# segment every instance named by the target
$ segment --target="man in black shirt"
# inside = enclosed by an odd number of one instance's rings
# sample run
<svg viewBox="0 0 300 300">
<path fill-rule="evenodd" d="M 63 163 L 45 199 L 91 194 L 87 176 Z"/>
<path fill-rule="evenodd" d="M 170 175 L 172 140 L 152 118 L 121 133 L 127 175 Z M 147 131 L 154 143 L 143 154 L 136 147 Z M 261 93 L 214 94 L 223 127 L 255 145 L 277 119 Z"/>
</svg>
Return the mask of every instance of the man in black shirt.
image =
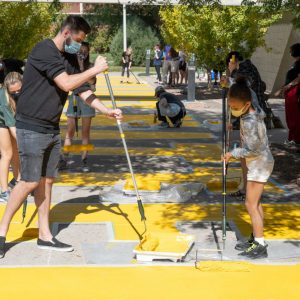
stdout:
<svg viewBox="0 0 300 300">
<path fill-rule="evenodd" d="M 63 23 L 60 31 L 53 40 L 47 39 L 37 44 L 29 55 L 24 74 L 21 94 L 18 102 L 16 116 L 17 138 L 21 164 L 21 180 L 12 191 L 0 225 L 0 258 L 4 257 L 5 251 L 5 238 L 11 221 L 15 213 L 29 194 L 34 190 L 34 200 L 38 209 L 39 225 L 39 236 L 37 244 L 40 249 L 50 249 L 60 251 L 72 251 L 73 247 L 58 241 L 53 237 L 49 228 L 49 215 L 52 186 L 57 173 L 61 145 L 59 131 L 59 120 L 69 92 L 73 91 L 81 97 L 87 104 L 110 117 L 121 118 L 123 113 L 119 110 L 108 109 L 100 102 L 90 89 L 90 85 L 85 83 L 101 72 L 106 71 L 108 67 L 106 59 L 99 56 L 96 60 L 94 66 L 81 74 L 76 54 L 79 50 L 82 42 L 90 31 L 90 26 L 83 18 L 76 16 L 69 16 Z"/>
</svg>

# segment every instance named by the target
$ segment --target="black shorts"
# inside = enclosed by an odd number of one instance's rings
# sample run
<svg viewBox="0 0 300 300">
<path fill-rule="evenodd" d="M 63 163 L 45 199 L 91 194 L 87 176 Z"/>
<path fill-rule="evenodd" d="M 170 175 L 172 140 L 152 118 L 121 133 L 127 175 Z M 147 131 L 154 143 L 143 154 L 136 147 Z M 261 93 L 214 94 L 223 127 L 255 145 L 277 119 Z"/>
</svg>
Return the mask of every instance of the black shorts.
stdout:
<svg viewBox="0 0 300 300">
<path fill-rule="evenodd" d="M 40 133 L 25 129 L 17 129 L 17 141 L 20 160 L 21 170 L 21 180 L 28 182 L 39 182 L 42 177 L 56 177 L 58 173 L 58 165 L 60 157 L 61 141 L 60 134 L 44 133 Z"/>
</svg>

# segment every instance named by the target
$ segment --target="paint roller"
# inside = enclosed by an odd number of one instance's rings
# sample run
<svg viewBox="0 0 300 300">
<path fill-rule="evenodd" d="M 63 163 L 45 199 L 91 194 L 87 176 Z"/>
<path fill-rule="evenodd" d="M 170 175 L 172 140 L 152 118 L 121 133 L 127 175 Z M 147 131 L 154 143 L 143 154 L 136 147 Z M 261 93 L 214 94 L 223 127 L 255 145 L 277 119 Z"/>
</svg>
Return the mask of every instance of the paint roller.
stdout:
<svg viewBox="0 0 300 300">
<path fill-rule="evenodd" d="M 130 68 L 129 71 L 131 73 L 135 79 L 137 84 L 141 84 L 141 83 L 136 76 L 131 70 Z"/>
<path fill-rule="evenodd" d="M 120 134 L 120 135 L 122 141 L 126 156 L 128 164 L 132 179 L 134 188 L 136 194 L 138 206 L 142 221 L 146 221 L 146 217 L 145 217 L 143 204 L 140 196 L 135 177 L 128 149 L 127 144 L 125 139 L 125 135 L 122 127 L 122 123 L 121 120 L 117 120 L 117 124 Z M 117 107 L 112 88 L 109 76 L 107 71 L 105 72 L 104 73 L 105 79 L 107 84 L 110 95 L 112 101 L 113 109 L 117 109 Z"/>
<path fill-rule="evenodd" d="M 137 184 L 130 157 L 123 129 L 121 120 L 117 120 L 117 124 L 120 134 L 121 139 L 122 141 L 126 156 L 133 184 L 137 200 L 138 207 L 141 218 L 141 220 L 144 224 L 144 232 L 140 235 L 142 238 L 140 242 L 140 248 L 144 251 L 153 251 L 157 248 L 159 244 L 159 239 L 155 238 L 150 234 L 146 234 L 147 230 L 147 226 L 143 203 L 139 192 Z M 114 95 L 109 76 L 107 70 L 104 74 L 106 82 L 108 88 L 112 103 L 113 109 L 117 109 L 116 101 L 115 100 Z"/>
</svg>

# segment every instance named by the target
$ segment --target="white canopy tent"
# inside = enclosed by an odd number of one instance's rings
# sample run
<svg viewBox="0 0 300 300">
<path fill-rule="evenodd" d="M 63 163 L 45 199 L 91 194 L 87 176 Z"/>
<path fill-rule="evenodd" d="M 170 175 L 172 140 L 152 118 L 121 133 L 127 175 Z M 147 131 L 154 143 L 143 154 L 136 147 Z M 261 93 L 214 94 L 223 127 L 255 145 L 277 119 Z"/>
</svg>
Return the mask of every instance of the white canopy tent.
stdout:
<svg viewBox="0 0 300 300">
<path fill-rule="evenodd" d="M 64 3 L 77 3 L 100 4 L 118 4 L 123 6 L 123 44 L 124 52 L 127 48 L 127 24 L 126 26 L 127 21 L 126 14 L 126 6 L 129 5 L 135 4 L 148 5 L 146 0 L 141 0 L 59 0 L 59 2 Z M 241 5 L 241 0 L 221 0 L 221 4 L 223 5 L 232 6 L 237 6 Z M 159 1 L 154 1 L 148 4 L 153 5 L 163 5 L 167 2 L 158 0 Z M 19 0 L 3 0 L 0 2 L 29 2 L 25 0 L 24 1 L 20 0 Z M 178 5 L 179 1 L 180 0 L 169 0 L 168 3 L 172 5 Z M 52 0 L 36 0 L 36 2 L 50 3 L 54 1 Z"/>
</svg>

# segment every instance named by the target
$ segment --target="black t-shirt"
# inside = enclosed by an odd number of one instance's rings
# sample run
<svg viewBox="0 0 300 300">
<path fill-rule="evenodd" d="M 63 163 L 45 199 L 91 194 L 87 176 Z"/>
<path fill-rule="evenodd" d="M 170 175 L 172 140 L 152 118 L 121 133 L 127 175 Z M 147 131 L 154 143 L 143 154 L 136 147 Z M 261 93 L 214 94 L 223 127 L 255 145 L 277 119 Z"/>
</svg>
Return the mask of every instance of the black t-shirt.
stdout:
<svg viewBox="0 0 300 300">
<path fill-rule="evenodd" d="M 179 70 L 181 70 L 186 71 L 187 69 L 187 63 L 184 61 L 180 61 L 179 64 Z"/>
<path fill-rule="evenodd" d="M 7 58 L 9 59 L 3 59 L 2 62 L 4 63 L 5 67 L 1 72 L 0 70 L 0 83 L 3 83 L 6 75 L 11 72 L 17 72 L 21 74 L 23 74 L 22 66 L 23 68 L 24 66 L 24 62 L 21 60 L 16 59 L 12 58 Z"/>
<path fill-rule="evenodd" d="M 27 61 L 23 78 L 23 83 L 20 97 L 18 101 L 16 115 L 16 127 L 43 133 L 59 133 L 59 122 L 65 103 L 67 99 L 68 93 L 60 89 L 54 82 L 54 78 L 66 71 L 70 75 L 80 73 L 77 57 L 77 55 L 69 54 L 64 52 L 60 52 L 59 50 L 51 39 L 46 39 L 36 45 L 30 54 Z M 85 84 L 74 90 L 75 94 L 90 90 L 89 84 Z"/>
<path fill-rule="evenodd" d="M 123 59 L 124 57 L 125 63 L 125 64 L 129 64 L 127 63 L 132 62 L 132 54 L 128 54 L 125 50 L 122 55 Z"/>
<path fill-rule="evenodd" d="M 288 84 L 298 77 L 298 74 L 300 74 L 300 60 L 297 60 L 294 64 L 289 70 L 286 75 L 286 80 L 285 84 L 287 85 Z"/>
</svg>

